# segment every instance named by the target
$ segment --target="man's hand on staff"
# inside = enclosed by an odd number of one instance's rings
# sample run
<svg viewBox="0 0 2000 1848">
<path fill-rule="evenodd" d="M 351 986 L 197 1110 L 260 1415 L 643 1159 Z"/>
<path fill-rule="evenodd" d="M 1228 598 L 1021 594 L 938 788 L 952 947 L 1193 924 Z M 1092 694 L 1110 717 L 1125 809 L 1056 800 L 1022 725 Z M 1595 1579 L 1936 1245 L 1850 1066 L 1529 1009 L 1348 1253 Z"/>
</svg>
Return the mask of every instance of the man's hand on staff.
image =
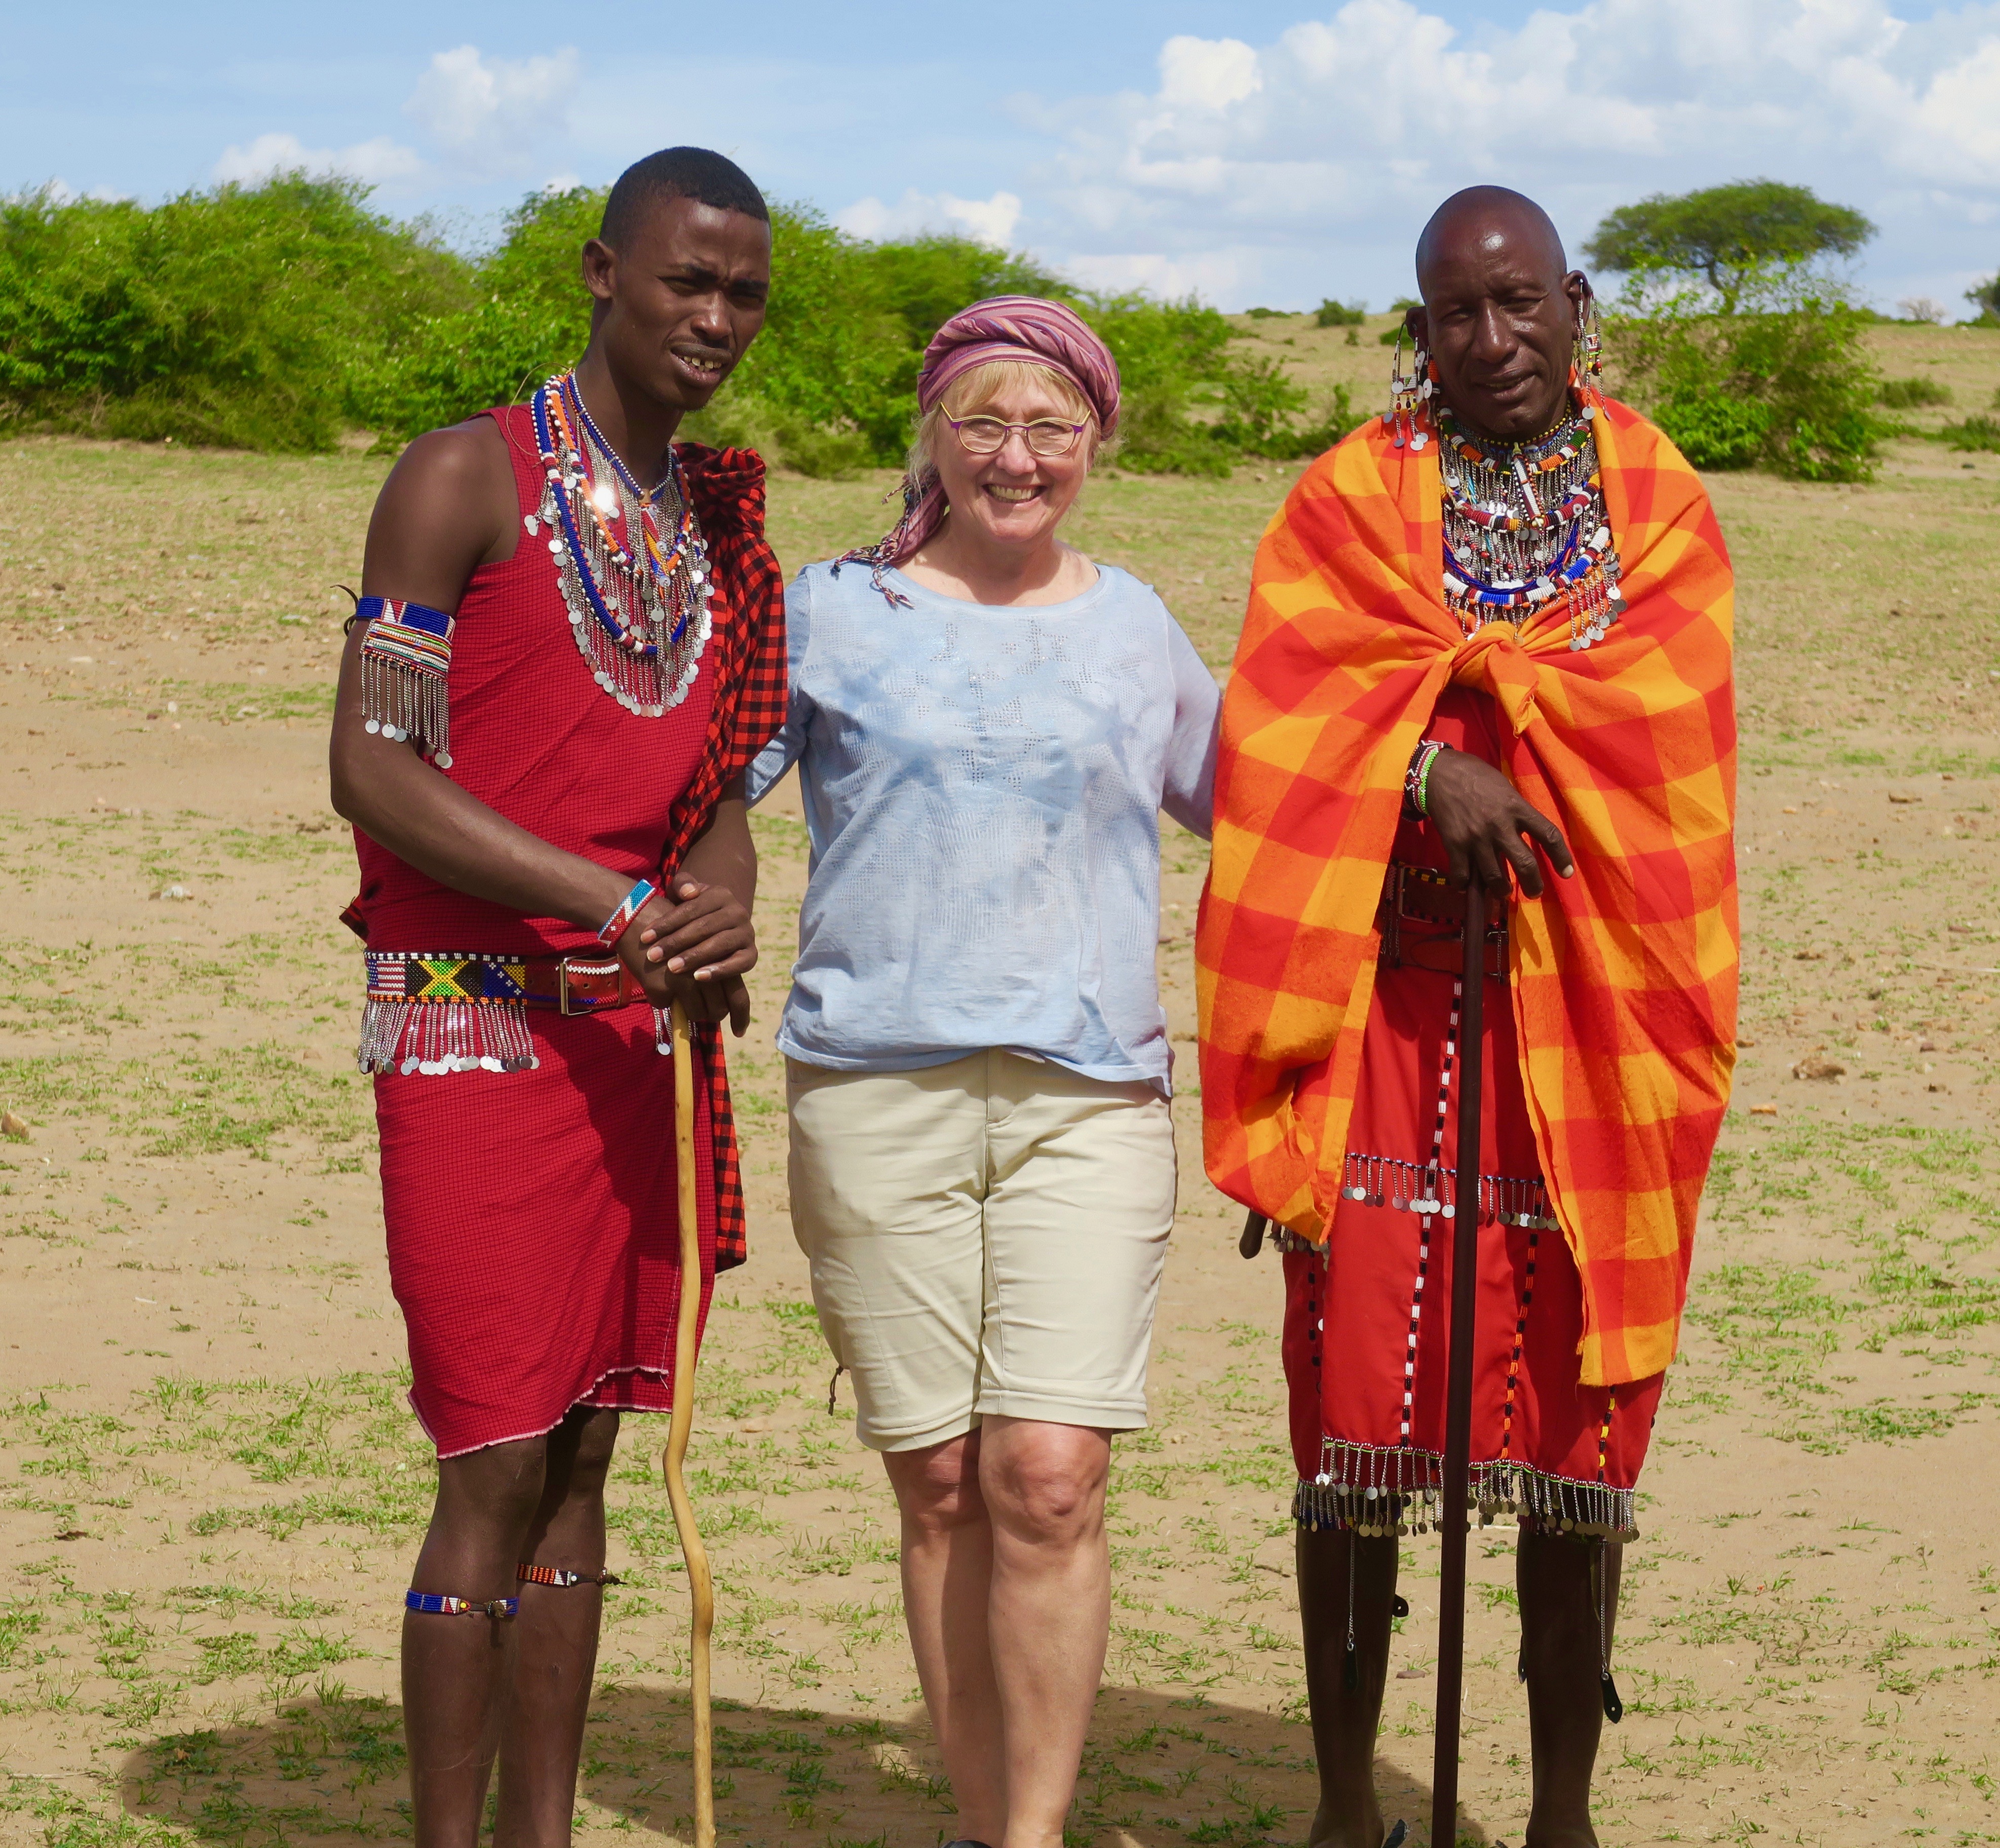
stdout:
<svg viewBox="0 0 2000 1848">
<path fill-rule="evenodd" d="M 692 1022 L 705 1023 L 728 1018 L 734 1036 L 741 1037 L 749 1023 L 749 998 L 742 977 L 757 961 L 757 949 L 749 911 L 726 888 L 682 877 L 668 881 L 671 897 L 659 895 L 649 901 L 619 941 L 617 952 L 658 1006 L 680 1001 Z"/>
<path fill-rule="evenodd" d="M 1488 889 L 1504 888 L 1505 867 L 1511 867 L 1524 896 L 1539 897 L 1544 887 L 1540 865 L 1528 841 L 1541 846 L 1557 874 L 1567 879 L 1574 871 L 1573 860 L 1560 828 L 1521 797 L 1504 774 L 1474 755 L 1449 748 L 1439 754 L 1429 771 L 1426 811 L 1446 849 L 1452 883 L 1463 888 L 1474 870 Z"/>
</svg>

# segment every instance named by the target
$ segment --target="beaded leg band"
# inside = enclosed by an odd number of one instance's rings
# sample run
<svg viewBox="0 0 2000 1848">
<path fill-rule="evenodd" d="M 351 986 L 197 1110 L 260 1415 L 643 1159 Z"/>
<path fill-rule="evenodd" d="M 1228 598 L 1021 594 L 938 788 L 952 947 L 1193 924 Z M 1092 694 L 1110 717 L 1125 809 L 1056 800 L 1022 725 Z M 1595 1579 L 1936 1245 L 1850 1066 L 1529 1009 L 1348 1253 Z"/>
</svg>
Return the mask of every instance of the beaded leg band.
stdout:
<svg viewBox="0 0 2000 1848">
<path fill-rule="evenodd" d="M 425 1593 L 412 1589 L 406 1592 L 405 1610 L 425 1614 L 475 1615 L 498 1619 L 512 1618 L 518 1614 L 519 1598 L 508 1598 L 484 1601 L 468 1600 L 446 1595 Z"/>
<path fill-rule="evenodd" d="M 623 1581 L 617 1575 L 606 1570 L 589 1572 L 575 1572 L 522 1561 L 517 1567 L 517 1581 L 560 1588 L 569 1588 L 582 1583 L 606 1587 L 619 1586 Z"/>
</svg>

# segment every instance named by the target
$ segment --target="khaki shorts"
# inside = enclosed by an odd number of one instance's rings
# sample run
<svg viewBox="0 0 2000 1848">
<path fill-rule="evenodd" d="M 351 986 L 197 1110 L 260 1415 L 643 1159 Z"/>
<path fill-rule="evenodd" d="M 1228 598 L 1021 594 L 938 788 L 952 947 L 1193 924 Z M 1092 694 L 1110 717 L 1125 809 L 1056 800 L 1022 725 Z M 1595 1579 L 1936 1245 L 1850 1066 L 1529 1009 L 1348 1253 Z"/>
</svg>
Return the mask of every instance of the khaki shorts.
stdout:
<svg viewBox="0 0 2000 1848">
<path fill-rule="evenodd" d="M 996 1048 L 918 1071 L 843 1072 L 788 1061 L 790 1208 L 796 1236 L 811 1265 L 814 1303 L 835 1356 L 853 1376 L 860 1441 L 879 1450 L 915 1450 L 966 1433 L 987 1413 L 1113 1429 L 1144 1427 L 1148 1351 L 1176 1193 L 1174 1139 L 1168 1104 L 1150 1085 L 1100 1082 Z"/>
</svg>

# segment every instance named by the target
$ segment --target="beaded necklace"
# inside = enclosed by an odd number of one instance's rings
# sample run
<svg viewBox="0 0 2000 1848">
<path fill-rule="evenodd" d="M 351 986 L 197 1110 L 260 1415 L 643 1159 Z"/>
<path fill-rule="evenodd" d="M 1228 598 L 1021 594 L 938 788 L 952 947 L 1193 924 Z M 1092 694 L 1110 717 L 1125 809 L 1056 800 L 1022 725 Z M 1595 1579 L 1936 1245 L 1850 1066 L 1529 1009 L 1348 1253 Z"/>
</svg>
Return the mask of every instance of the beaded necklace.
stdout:
<svg viewBox="0 0 2000 1848">
<path fill-rule="evenodd" d="M 657 717 L 679 703 L 693 683 L 711 627 L 712 572 L 678 456 L 670 450 L 666 474 L 652 491 L 643 491 L 590 419 L 571 371 L 553 377 L 536 392 L 531 409 L 546 483 L 540 508 L 523 523 L 531 538 L 546 530 L 575 640 L 596 683 L 626 708 L 641 716 Z"/>
<path fill-rule="evenodd" d="M 1572 650 L 1585 649 L 1600 640 L 1624 608 L 1619 561 L 1605 512 L 1601 473 L 1592 424 L 1598 407 L 1585 401 L 1544 436 L 1518 444 L 1490 444 L 1464 433 L 1441 398 L 1433 394 L 1429 403 L 1440 442 L 1446 597 L 1469 636 L 1490 620 L 1522 620 L 1511 611 L 1540 609 L 1554 600 L 1568 613 Z"/>
</svg>

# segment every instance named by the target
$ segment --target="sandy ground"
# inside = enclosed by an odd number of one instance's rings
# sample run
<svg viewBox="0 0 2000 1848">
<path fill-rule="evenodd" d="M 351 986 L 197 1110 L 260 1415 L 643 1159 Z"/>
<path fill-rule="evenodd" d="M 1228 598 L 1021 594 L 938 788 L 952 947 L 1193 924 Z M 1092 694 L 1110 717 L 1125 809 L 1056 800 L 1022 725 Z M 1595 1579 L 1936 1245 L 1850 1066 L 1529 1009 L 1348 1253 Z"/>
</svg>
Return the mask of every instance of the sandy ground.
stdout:
<svg viewBox="0 0 2000 1848">
<path fill-rule="evenodd" d="M 0 446 L 0 484 L 18 519 L 0 541 L 0 1099 L 27 1136 L 0 1145 L 0 1842 L 254 1843 L 404 1833 L 394 1651 L 401 1590 L 429 1499 L 429 1454 L 401 1403 L 401 1333 L 383 1273 L 368 1095 L 352 1068 L 359 959 L 334 915 L 352 888 L 351 848 L 325 808 L 321 730 L 343 598 L 380 463 L 214 457 L 64 443 Z M 1607 1739 L 1601 1782 L 1604 1841 L 1997 1841 L 1992 1739 L 2000 1720 L 2000 1552 L 1993 1540 L 2000 1304 L 1995 1138 L 2000 610 L 1988 571 L 2000 464 L 1907 443 L 1870 488 L 1800 488 L 1749 477 L 1714 484 L 1741 571 L 1746 1054 L 1704 1224 L 1688 1334 L 1655 1440 L 1618 1652 L 1628 1717 Z M 696 1488 L 719 1569 L 725 1841 L 929 1843 L 951 1833 L 901 1634 L 891 1506 L 839 1409 L 784 1213 L 780 1069 L 769 1043 L 805 863 L 790 791 L 765 811 L 758 1026 L 732 1062 L 747 1138 L 753 1260 L 726 1280 L 703 1369 Z M 1276 1342 L 1278 1268 L 1235 1255 L 1240 1216 L 1199 1179 L 1196 1099 L 1179 1099 L 1183 1200 L 1155 1346 L 1155 1427 L 1118 1445 L 1113 1656 L 1074 1829 L 1078 1842 L 1298 1841 L 1313 1787 L 1296 1638 Z M 686 1828 L 685 1597 L 649 1420 L 630 1421 L 614 1495 L 615 1595 L 578 1820 L 585 1839 Z M 1255 538 L 1290 471 L 1214 485 L 1111 480 L 1095 485 L 1078 537 L 1160 583 L 1214 660 L 1224 659 Z M 1519 1843 L 1528 1785 L 1507 1534 L 1476 1535 L 1464 1787 L 1467 1839 Z M 1412 1541 L 1382 1760 L 1392 1812 L 1419 1816 L 1428 1780 L 1435 1546 Z M 877 482 L 780 485 L 773 529 L 792 564 L 871 530 Z M 1193 1035 L 1189 931 L 1203 863 L 1198 842 L 1169 835 L 1161 963 L 1177 1037 Z"/>
</svg>

